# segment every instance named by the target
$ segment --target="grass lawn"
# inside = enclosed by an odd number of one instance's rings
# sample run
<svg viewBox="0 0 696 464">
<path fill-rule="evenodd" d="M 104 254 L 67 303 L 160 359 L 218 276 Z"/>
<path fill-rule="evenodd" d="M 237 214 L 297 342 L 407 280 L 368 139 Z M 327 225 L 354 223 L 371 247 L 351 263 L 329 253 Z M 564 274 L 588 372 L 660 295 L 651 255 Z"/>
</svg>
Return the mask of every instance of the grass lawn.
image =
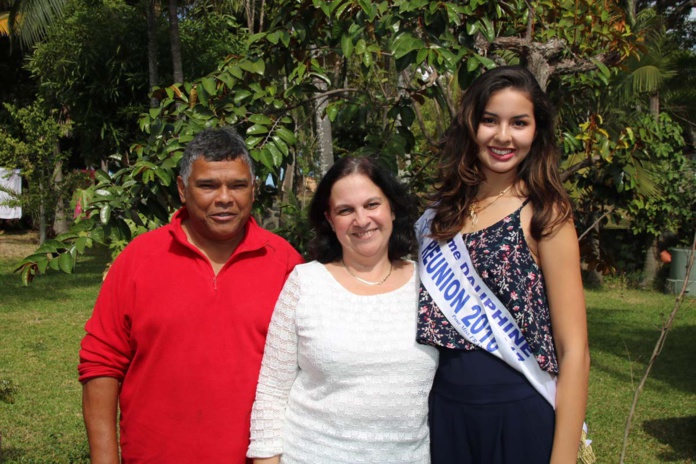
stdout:
<svg viewBox="0 0 696 464">
<path fill-rule="evenodd" d="M 81 260 L 74 275 L 56 273 L 37 279 L 30 287 L 22 287 L 18 274 L 12 273 L 14 265 L 24 255 L 36 248 L 35 236 L 7 232 L 0 237 L 0 381 L 10 381 L 18 388 L 14 395 L 14 404 L 0 403 L 0 429 L 2 444 L 0 462 L 63 463 L 89 462 L 88 453 L 81 413 L 81 387 L 77 380 L 78 349 L 85 321 L 89 316 L 100 285 L 102 272 L 109 255 L 107 249 Z"/>
<path fill-rule="evenodd" d="M 626 420 L 635 390 L 643 374 L 658 337 L 662 322 L 671 312 L 675 300 L 674 296 L 635 290 L 610 289 L 601 291 L 586 291 L 590 345 L 592 362 L 587 420 L 596 455 L 600 463 L 618 463 Z M 696 371 L 693 353 L 696 340 L 696 297 L 685 300 L 640 397 L 632 425 L 625 462 L 649 464 L 667 462 L 696 463 Z"/>
<path fill-rule="evenodd" d="M 100 285 L 103 268 L 109 256 L 105 250 L 94 252 L 80 261 L 73 276 L 57 273 L 38 278 L 30 287 L 22 287 L 19 276 L 12 273 L 13 265 L 37 246 L 28 242 L 32 235 L 7 233 L 0 236 L 0 400 L 3 392 L 3 381 L 11 381 L 16 387 L 13 405 L 0 401 L 0 463 L 70 463 L 89 462 L 80 409 L 80 386 L 76 379 L 77 354 L 84 323 L 89 316 Z M 618 463 L 626 419 L 635 388 L 641 377 L 658 336 L 662 320 L 672 309 L 674 296 L 613 288 L 601 291 L 587 291 L 592 367 L 587 420 L 598 463 Z M 696 299 L 692 298 L 684 304 L 641 396 L 633 423 L 626 462 L 631 464 L 676 463 L 696 463 L 696 372 L 692 353 L 696 339 Z"/>
</svg>

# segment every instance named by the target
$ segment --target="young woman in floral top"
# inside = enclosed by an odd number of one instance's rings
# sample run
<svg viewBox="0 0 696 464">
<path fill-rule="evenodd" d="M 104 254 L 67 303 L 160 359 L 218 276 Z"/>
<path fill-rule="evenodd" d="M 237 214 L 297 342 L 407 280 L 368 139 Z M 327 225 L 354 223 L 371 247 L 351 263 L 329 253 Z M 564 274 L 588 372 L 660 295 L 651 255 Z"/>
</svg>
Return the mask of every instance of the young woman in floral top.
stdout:
<svg viewBox="0 0 696 464">
<path fill-rule="evenodd" d="M 503 361 L 466 341 L 451 325 L 422 284 L 419 291 L 418 342 L 439 347 L 440 361 L 430 398 L 431 464 L 575 463 L 586 406 L 589 366 L 586 318 L 578 245 L 569 200 L 558 174 L 558 159 L 551 103 L 531 73 L 522 67 L 500 67 L 483 73 L 463 95 L 458 112 L 443 141 L 439 182 L 431 204 L 435 212 L 430 231 L 432 238 L 442 242 L 462 233 L 474 268 L 514 318 L 542 370 L 558 377 L 555 410 L 531 385 L 524 376 Z"/>
</svg>

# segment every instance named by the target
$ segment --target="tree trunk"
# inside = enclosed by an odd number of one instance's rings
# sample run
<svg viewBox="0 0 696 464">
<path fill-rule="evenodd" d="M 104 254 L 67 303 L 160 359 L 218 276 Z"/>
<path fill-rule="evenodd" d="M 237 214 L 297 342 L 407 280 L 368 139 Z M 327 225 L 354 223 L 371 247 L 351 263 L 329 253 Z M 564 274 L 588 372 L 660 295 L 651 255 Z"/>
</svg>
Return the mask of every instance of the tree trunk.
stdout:
<svg viewBox="0 0 696 464">
<path fill-rule="evenodd" d="M 327 97 L 318 97 L 314 103 L 314 114 L 315 128 L 318 145 L 320 168 L 322 177 L 334 163 L 334 159 L 332 135 L 332 124 L 325 112 L 328 102 Z M 326 82 L 318 78 L 314 78 L 314 83 L 320 93 L 324 92 L 328 89 Z"/>
<path fill-rule="evenodd" d="M 549 79 L 553 71 L 549 63 L 542 53 L 536 50 L 532 50 L 528 57 L 528 62 L 527 66 L 529 70 L 536 78 L 542 90 L 546 91 Z"/>
<path fill-rule="evenodd" d="M 284 176 L 280 185 L 280 194 L 278 197 L 278 205 L 284 205 L 288 203 L 289 195 L 294 194 L 293 189 L 295 173 L 295 169 L 294 158 L 286 165 L 284 172 Z M 284 212 L 282 207 L 278 207 L 278 225 L 283 226 L 285 222 L 284 219 Z"/>
<path fill-rule="evenodd" d="M 245 0 L 245 12 L 248 30 L 250 34 L 254 34 L 254 28 L 255 6 L 255 0 Z"/>
<path fill-rule="evenodd" d="M 285 202 L 289 193 L 294 193 L 294 184 L 295 170 L 294 155 L 293 160 L 289 161 L 285 169 L 284 178 L 282 184 L 281 199 L 283 203 Z"/>
<path fill-rule="evenodd" d="M 640 286 L 646 289 L 651 289 L 660 266 L 658 258 L 658 239 L 655 237 L 646 253 L 643 268 L 643 277 Z"/>
<path fill-rule="evenodd" d="M 56 163 L 54 169 L 53 180 L 55 188 L 55 191 L 61 192 L 56 202 L 55 211 L 55 215 L 53 225 L 53 230 L 56 235 L 67 232 L 69 229 L 66 213 L 66 200 L 62 191 L 61 184 L 63 180 L 63 173 L 62 171 L 63 161 L 61 160 Z"/>
<path fill-rule="evenodd" d="M 636 21 L 636 13 L 637 9 L 636 0 L 628 0 L 626 9 L 629 20 L 631 26 L 635 25 Z"/>
<path fill-rule="evenodd" d="M 170 25 L 169 29 L 170 35 L 170 45 L 172 57 L 174 83 L 178 83 L 180 84 L 184 82 L 183 66 L 182 64 L 181 49 L 179 33 L 177 4 L 176 0 L 169 0 L 169 21 Z"/>
<path fill-rule="evenodd" d="M 411 78 L 405 69 L 398 75 L 399 96 L 405 99 L 408 95 L 406 90 L 409 86 Z M 403 153 L 403 165 L 399 167 L 398 158 L 396 161 L 398 178 L 404 181 L 411 165 L 411 153 Z M 396 122 L 396 126 L 401 126 L 402 122 L 401 117 L 399 117 Z"/>
<path fill-rule="evenodd" d="M 650 106 L 650 111 L 651 115 L 655 118 L 656 122 L 659 118 L 660 112 L 660 104 L 659 93 L 654 93 L 656 94 L 651 95 L 649 102 Z"/>
<path fill-rule="evenodd" d="M 39 212 L 39 243 L 40 245 L 46 242 L 47 238 L 47 228 L 46 205 L 46 196 L 45 194 L 43 180 L 40 180 L 39 183 L 40 199 Z"/>
<path fill-rule="evenodd" d="M 148 64 L 149 80 L 150 102 L 150 107 L 155 108 L 159 106 L 159 100 L 152 95 L 153 89 L 158 83 L 158 64 L 157 55 L 158 51 L 157 34 L 157 27 L 155 1 L 153 0 L 147 0 L 147 24 L 148 46 Z"/>
<path fill-rule="evenodd" d="M 596 222 L 598 211 L 593 211 L 589 218 L 588 223 L 596 223 L 587 234 L 591 249 L 590 253 L 591 259 L 598 262 L 601 258 L 600 233 L 599 222 Z M 586 283 L 589 288 L 601 288 L 603 285 L 603 275 L 594 267 L 592 268 L 588 268 L 586 278 Z"/>
<path fill-rule="evenodd" d="M 265 0 L 244 0 L 246 22 L 249 33 L 253 34 L 264 31 Z M 258 1 L 259 5 L 256 5 Z"/>
<path fill-rule="evenodd" d="M 660 266 L 658 259 L 658 238 L 656 237 L 652 242 L 649 248 L 646 252 L 643 268 L 643 274 L 640 286 L 648 289 L 652 288 Z M 651 95 L 649 102 L 651 115 L 657 120 L 659 117 L 660 107 L 659 94 L 657 93 Z"/>
</svg>

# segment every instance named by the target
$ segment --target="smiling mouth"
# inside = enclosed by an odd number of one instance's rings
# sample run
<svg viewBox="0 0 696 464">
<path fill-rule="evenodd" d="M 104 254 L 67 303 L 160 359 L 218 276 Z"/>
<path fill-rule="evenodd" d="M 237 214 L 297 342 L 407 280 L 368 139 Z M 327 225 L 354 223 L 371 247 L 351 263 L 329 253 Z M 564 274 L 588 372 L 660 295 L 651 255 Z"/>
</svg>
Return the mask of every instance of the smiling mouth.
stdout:
<svg viewBox="0 0 696 464">
<path fill-rule="evenodd" d="M 494 155 L 503 156 L 509 155 L 513 153 L 515 151 L 512 149 L 504 149 L 489 147 L 489 149 Z"/>
<path fill-rule="evenodd" d="M 377 231 L 376 227 L 375 229 L 371 229 L 363 232 L 356 232 L 352 234 L 354 236 L 358 238 L 366 238 L 370 236 L 375 232 Z"/>
<path fill-rule="evenodd" d="M 235 214 L 230 212 L 220 212 L 222 213 L 217 213 L 210 215 L 212 217 L 218 219 L 227 219 L 231 218 L 235 216 Z"/>
</svg>

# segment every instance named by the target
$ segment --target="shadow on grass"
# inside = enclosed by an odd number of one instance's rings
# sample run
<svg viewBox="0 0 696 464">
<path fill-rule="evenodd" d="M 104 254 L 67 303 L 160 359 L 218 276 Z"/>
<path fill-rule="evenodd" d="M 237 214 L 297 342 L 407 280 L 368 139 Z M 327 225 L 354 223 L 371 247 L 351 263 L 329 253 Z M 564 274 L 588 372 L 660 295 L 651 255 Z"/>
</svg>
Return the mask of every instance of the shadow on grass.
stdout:
<svg viewBox="0 0 696 464">
<path fill-rule="evenodd" d="M 66 274 L 60 271 L 49 270 L 46 274 L 38 276 L 27 286 L 23 286 L 20 275 L 11 271 L 13 271 L 20 259 L 15 262 L 3 261 L 0 270 L 0 286 L 3 295 L 2 304 L 11 307 L 24 306 L 31 302 L 57 300 L 68 298 L 73 294 L 75 289 L 91 287 L 100 283 L 106 265 L 110 260 L 110 251 L 104 247 L 94 247 L 78 258 L 77 264 L 72 274 Z"/>
<path fill-rule="evenodd" d="M 661 443 L 669 446 L 672 450 L 660 453 L 661 462 L 682 462 L 696 460 L 696 416 L 650 420 L 643 422 L 643 428 L 645 432 L 654 437 Z"/>
<path fill-rule="evenodd" d="M 0 463 L 4 464 L 7 463 L 21 462 L 22 458 L 27 453 L 23 450 L 18 448 L 10 447 L 6 449 L 0 449 Z"/>
<path fill-rule="evenodd" d="M 25 450 L 13 447 L 4 448 L 0 450 L 0 464 L 22 464 L 26 463 L 37 464 L 55 464 L 59 463 L 80 464 L 90 464 L 88 448 L 86 442 L 78 446 L 72 445 L 72 448 L 64 449 L 60 446 L 54 449 L 53 456 L 44 458 L 28 458 Z"/>
<path fill-rule="evenodd" d="M 623 360 L 641 364 L 643 368 L 633 372 L 633 380 L 629 369 L 622 369 L 620 364 L 600 361 L 593 359 L 593 368 L 603 371 L 625 382 L 637 381 L 643 374 L 660 334 L 659 319 L 655 317 L 655 325 L 641 324 L 637 322 L 628 323 L 625 316 L 625 311 L 605 308 L 594 308 L 588 314 L 590 349 L 595 355 L 600 352 L 612 355 Z M 692 352 L 693 342 L 696 338 L 696 325 L 679 325 L 677 321 L 669 331 L 663 350 L 657 359 L 650 374 L 650 378 L 662 381 L 674 388 L 689 393 L 696 393 L 696 372 L 693 368 Z"/>
</svg>

